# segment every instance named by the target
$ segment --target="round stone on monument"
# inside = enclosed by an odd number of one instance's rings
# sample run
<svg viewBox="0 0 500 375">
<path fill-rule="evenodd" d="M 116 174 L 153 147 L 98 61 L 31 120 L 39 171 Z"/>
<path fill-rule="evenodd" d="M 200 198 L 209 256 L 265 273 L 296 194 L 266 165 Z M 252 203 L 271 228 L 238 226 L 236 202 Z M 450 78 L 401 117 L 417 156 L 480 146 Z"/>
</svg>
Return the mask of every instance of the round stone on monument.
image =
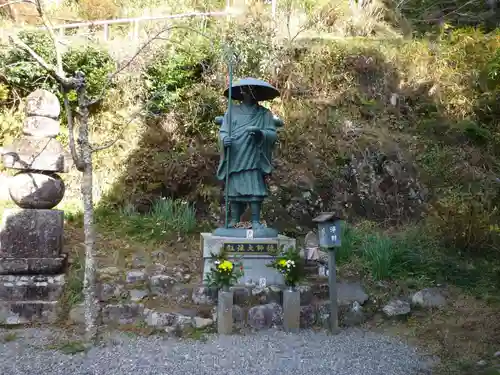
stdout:
<svg viewBox="0 0 500 375">
<path fill-rule="evenodd" d="M 31 116 L 24 119 L 23 132 L 25 135 L 39 137 L 47 137 L 54 138 L 59 134 L 60 130 L 60 122 L 51 118 L 47 117 L 37 116 Z"/>
<path fill-rule="evenodd" d="M 37 89 L 26 98 L 25 112 L 27 116 L 37 116 L 48 117 L 54 119 L 58 119 L 61 110 L 59 101 L 57 97 L 52 93 L 46 90 L 41 89 Z"/>
<path fill-rule="evenodd" d="M 22 172 L 10 178 L 9 191 L 12 200 L 20 207 L 26 209 L 51 209 L 61 202 L 64 196 L 65 190 L 65 186 L 63 181 L 57 174 L 28 172 Z"/>
</svg>

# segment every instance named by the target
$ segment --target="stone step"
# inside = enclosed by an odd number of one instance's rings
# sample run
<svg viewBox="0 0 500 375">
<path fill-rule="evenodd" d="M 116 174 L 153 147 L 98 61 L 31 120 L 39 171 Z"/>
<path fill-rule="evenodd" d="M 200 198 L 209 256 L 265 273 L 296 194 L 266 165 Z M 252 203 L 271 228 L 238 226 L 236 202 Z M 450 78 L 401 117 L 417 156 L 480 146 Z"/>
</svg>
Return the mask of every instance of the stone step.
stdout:
<svg viewBox="0 0 500 375">
<path fill-rule="evenodd" d="M 33 276 L 11 275 L 0 275 L 0 301 L 21 301 L 25 300 L 30 301 L 57 301 L 64 291 L 65 279 L 64 275 L 51 276 L 39 275 Z"/>
<path fill-rule="evenodd" d="M 13 325 L 37 323 L 51 324 L 57 322 L 59 315 L 59 307 L 57 301 L 0 301 L 0 325 Z"/>
<path fill-rule="evenodd" d="M 14 274 L 19 275 L 48 274 L 52 275 L 61 273 L 65 267 L 67 258 L 65 254 L 63 254 L 59 257 L 55 258 L 24 258 L 0 257 L 0 275 L 7 275 Z"/>
</svg>

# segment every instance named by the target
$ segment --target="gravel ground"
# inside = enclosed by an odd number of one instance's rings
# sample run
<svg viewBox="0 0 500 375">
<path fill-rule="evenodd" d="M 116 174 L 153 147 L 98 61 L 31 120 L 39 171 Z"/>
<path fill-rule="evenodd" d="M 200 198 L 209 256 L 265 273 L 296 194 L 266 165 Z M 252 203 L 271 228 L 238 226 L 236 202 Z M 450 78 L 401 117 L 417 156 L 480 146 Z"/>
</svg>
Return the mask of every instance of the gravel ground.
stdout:
<svg viewBox="0 0 500 375">
<path fill-rule="evenodd" d="M 375 334 L 354 330 L 344 331 L 336 336 L 306 331 L 293 335 L 278 331 L 263 331 L 255 334 L 226 336 L 209 336 L 207 341 L 168 339 L 160 337 L 138 337 L 119 334 L 111 334 L 100 347 L 95 347 L 84 353 L 66 355 L 51 346 L 56 335 L 60 343 L 72 339 L 47 330 L 28 329 L 16 331 L 0 331 L 0 375 L 28 375 L 129 375 L 212 375 L 216 374 L 247 375 L 294 375 L 298 374 L 325 375 L 414 375 L 427 373 L 425 363 L 415 350 L 396 340 Z"/>
</svg>

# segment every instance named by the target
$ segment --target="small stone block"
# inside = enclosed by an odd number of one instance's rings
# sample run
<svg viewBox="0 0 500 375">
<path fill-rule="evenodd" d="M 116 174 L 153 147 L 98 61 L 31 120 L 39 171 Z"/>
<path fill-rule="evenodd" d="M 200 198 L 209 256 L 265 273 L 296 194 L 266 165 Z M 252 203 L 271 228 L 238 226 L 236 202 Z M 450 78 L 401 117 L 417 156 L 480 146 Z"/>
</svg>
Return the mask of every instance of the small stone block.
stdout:
<svg viewBox="0 0 500 375">
<path fill-rule="evenodd" d="M 52 119 L 48 117 L 38 116 L 29 116 L 24 121 L 23 132 L 25 135 L 39 137 L 55 137 L 59 134 L 60 130 L 60 123 L 58 120 Z"/>
<path fill-rule="evenodd" d="M 144 305 L 133 303 L 128 304 L 118 304 L 116 305 L 112 304 L 104 306 L 102 316 L 102 320 L 104 324 L 119 324 L 121 325 L 132 324 L 143 318 L 142 317 L 144 312 Z"/>
<path fill-rule="evenodd" d="M 52 275 L 61 273 L 66 265 L 66 256 L 64 253 L 61 257 L 55 258 L 0 258 L 0 275 L 4 275 L 15 274 L 19 275 L 42 274 Z"/>
<path fill-rule="evenodd" d="M 0 278 L 0 300 L 7 301 L 57 301 L 62 295 L 64 290 L 65 280 L 64 275 L 50 276 L 44 276 L 40 275 L 34 276 L 26 276 L 2 275 Z"/>
<path fill-rule="evenodd" d="M 28 136 L 24 137 L 16 141 L 11 145 L 3 147 L 3 163 L 6 168 L 25 170 L 34 170 L 50 172 L 68 172 L 72 162 L 71 157 L 58 140 L 54 138 L 44 138 Z"/>
<path fill-rule="evenodd" d="M 59 210 L 10 209 L 4 210 L 0 231 L 0 258 L 59 258 L 63 245 L 64 212 Z"/>
<path fill-rule="evenodd" d="M 48 117 L 53 119 L 57 119 L 61 113 L 60 103 L 56 95 L 49 91 L 42 89 L 37 89 L 31 93 L 26 97 L 25 112 L 27 116 L 39 116 Z"/>
<path fill-rule="evenodd" d="M 0 301 L 0 324 L 5 325 L 13 325 L 37 323 L 51 324 L 57 322 L 59 315 L 58 303 L 55 301 L 16 301 L 10 302 Z"/>
</svg>

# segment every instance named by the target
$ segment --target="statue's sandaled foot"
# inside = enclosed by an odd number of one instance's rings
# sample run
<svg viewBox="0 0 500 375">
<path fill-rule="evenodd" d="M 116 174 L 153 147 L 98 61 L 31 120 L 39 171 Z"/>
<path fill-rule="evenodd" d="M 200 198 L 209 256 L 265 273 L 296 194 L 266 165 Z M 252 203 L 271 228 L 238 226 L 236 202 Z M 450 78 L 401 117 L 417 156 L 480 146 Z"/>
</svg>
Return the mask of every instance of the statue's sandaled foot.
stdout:
<svg viewBox="0 0 500 375">
<path fill-rule="evenodd" d="M 260 229 L 264 228 L 264 227 L 261 223 L 256 221 L 252 221 L 252 228 L 253 230 Z"/>
</svg>

